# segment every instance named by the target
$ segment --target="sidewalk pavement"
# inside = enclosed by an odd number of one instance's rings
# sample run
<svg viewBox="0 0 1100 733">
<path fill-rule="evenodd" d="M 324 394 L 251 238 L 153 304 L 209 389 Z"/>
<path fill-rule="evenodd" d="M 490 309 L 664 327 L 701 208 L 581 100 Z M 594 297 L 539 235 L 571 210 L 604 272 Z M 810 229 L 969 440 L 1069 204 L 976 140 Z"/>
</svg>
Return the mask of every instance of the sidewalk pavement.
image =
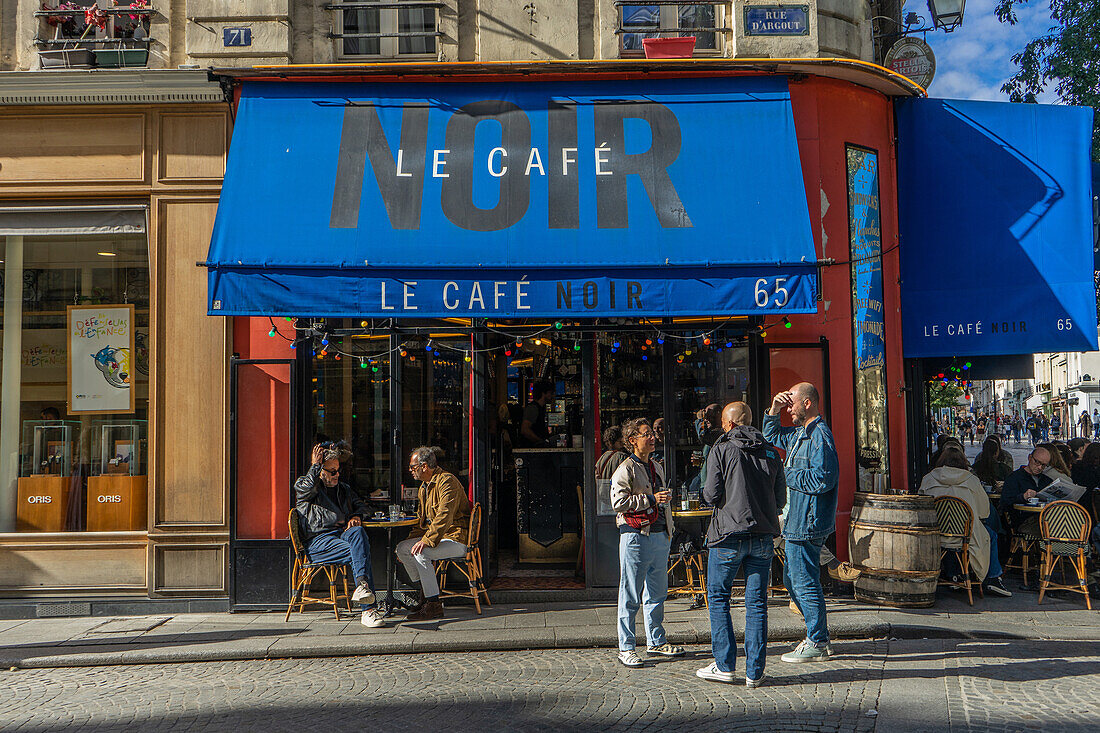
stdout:
<svg viewBox="0 0 1100 733">
<path fill-rule="evenodd" d="M 471 606 L 449 606 L 444 620 L 421 623 L 404 623 L 398 615 L 387 628 L 371 629 L 361 626 L 358 614 L 336 621 L 331 611 L 296 613 L 285 623 L 282 613 L 194 614 L 104 618 L 86 617 L 0 621 L 0 667 L 40 668 L 203 661 L 326 657 L 418 652 L 485 651 L 551 648 L 615 647 L 615 602 L 575 602 L 486 606 L 479 617 Z M 972 608 L 958 592 L 941 591 L 934 609 L 891 609 L 858 603 L 850 599 L 828 600 L 829 628 L 833 639 L 901 638 L 1042 639 L 1100 642 L 1100 610 L 1086 611 L 1082 596 L 1048 595 L 1040 607 L 1036 593 L 1020 591 L 1011 598 L 976 598 Z M 687 598 L 667 602 L 665 624 L 668 639 L 675 644 L 710 644 L 707 609 L 690 609 Z M 785 597 L 773 599 L 768 616 L 770 641 L 791 643 L 804 637 L 802 621 L 787 608 Z M 734 629 L 743 629 L 743 608 L 733 607 Z M 638 645 L 645 643 L 639 615 Z"/>
</svg>

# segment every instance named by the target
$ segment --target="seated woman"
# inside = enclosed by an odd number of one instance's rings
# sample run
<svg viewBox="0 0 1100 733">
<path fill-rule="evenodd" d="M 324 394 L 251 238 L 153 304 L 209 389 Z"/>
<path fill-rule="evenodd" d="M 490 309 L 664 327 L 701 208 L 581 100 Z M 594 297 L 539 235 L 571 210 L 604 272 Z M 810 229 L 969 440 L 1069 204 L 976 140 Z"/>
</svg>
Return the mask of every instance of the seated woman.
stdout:
<svg viewBox="0 0 1100 733">
<path fill-rule="evenodd" d="M 981 452 L 976 459 L 973 468 L 973 472 L 978 478 L 982 484 L 992 487 L 997 483 L 1003 482 L 1012 471 L 1011 464 L 1004 461 L 1002 456 L 1004 452 L 997 437 L 991 436 L 984 441 Z"/>
<path fill-rule="evenodd" d="M 1056 443 L 1040 443 L 1036 447 L 1041 447 L 1046 449 L 1050 454 L 1050 462 L 1042 473 L 1048 477 L 1053 481 L 1061 478 L 1065 483 L 1073 483 L 1070 474 L 1070 470 L 1061 451 Z"/>
<path fill-rule="evenodd" d="M 997 554 L 997 536 L 990 524 L 993 515 L 987 495 L 977 477 L 970 472 L 970 466 L 962 449 L 948 444 L 944 449 L 933 470 L 925 476 L 920 486 L 919 493 L 935 497 L 950 496 L 963 500 L 970 507 L 973 518 L 970 539 L 970 567 L 986 589 L 992 593 L 1010 598 L 1011 593 L 1004 585 L 1001 577 L 1003 572 Z"/>
</svg>

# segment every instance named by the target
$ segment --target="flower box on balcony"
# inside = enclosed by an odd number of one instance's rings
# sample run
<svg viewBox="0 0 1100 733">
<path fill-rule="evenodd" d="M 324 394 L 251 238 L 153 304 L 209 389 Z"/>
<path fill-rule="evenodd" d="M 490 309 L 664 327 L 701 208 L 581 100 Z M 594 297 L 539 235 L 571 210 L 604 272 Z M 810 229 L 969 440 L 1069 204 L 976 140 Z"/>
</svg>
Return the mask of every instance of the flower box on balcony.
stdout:
<svg viewBox="0 0 1100 733">
<path fill-rule="evenodd" d="M 688 58 L 692 57 L 696 41 L 696 36 L 687 36 L 685 37 L 653 38 L 643 39 L 643 46 L 646 58 Z"/>
<path fill-rule="evenodd" d="M 95 58 L 91 50 L 84 48 L 74 48 L 72 49 L 55 49 L 38 51 L 41 65 L 43 69 L 72 69 L 91 68 L 95 66 Z"/>
<path fill-rule="evenodd" d="M 145 67 L 148 62 L 148 48 L 108 48 L 98 49 L 93 50 L 97 66 L 101 68 L 114 68 Z"/>
</svg>

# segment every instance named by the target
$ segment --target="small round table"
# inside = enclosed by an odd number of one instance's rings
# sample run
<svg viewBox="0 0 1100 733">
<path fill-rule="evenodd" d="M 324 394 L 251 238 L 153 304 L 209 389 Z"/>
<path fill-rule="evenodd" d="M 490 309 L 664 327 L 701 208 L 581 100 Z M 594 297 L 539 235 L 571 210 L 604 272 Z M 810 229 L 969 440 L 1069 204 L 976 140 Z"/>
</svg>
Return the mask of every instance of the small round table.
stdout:
<svg viewBox="0 0 1100 733">
<path fill-rule="evenodd" d="M 1019 504 L 1013 504 L 1013 508 L 1019 511 L 1035 513 L 1040 513 L 1044 507 L 1044 504 L 1017 503 Z"/>
<path fill-rule="evenodd" d="M 396 605 L 406 608 L 405 604 L 398 601 L 393 594 L 393 587 L 396 583 L 396 569 L 394 563 L 395 546 L 393 539 L 393 529 L 401 527 L 409 527 L 415 525 L 419 519 L 415 517 L 403 517 L 396 520 L 385 519 L 381 520 L 362 520 L 362 526 L 366 529 L 385 529 L 387 533 L 387 549 L 386 594 L 385 598 L 380 604 L 382 612 L 384 617 L 392 616 Z"/>
<path fill-rule="evenodd" d="M 694 596 L 695 601 L 692 607 L 709 606 L 706 596 L 706 571 L 703 561 L 703 551 L 687 556 L 679 556 L 670 564 L 669 569 L 670 574 L 683 562 L 687 581 L 686 585 L 668 589 L 669 596 L 684 595 Z M 713 510 L 708 508 L 692 510 L 673 510 L 673 517 L 681 519 L 706 519 L 712 516 Z M 701 596 L 702 603 L 698 602 Z"/>
</svg>

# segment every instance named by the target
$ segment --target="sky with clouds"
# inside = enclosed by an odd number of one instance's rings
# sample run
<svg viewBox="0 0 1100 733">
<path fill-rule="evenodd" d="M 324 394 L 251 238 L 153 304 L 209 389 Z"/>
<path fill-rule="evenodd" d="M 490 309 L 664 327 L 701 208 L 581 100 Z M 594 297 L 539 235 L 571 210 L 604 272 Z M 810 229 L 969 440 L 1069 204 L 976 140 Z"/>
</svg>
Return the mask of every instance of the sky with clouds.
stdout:
<svg viewBox="0 0 1100 733">
<path fill-rule="evenodd" d="M 928 89 L 929 97 L 997 101 L 1007 101 L 1007 96 L 999 90 L 1002 84 L 1016 72 L 1016 66 L 1010 59 L 1032 39 L 1047 32 L 1054 24 L 1050 17 L 1049 4 L 1046 0 L 1033 0 L 1016 8 L 1019 22 L 1013 26 L 999 22 L 994 11 L 997 0 L 967 0 L 962 25 L 950 34 L 941 31 L 931 32 L 924 37 L 936 56 L 936 74 Z M 904 12 L 915 11 L 926 22 L 929 18 L 927 2 L 908 0 Z M 1049 86 L 1039 101 L 1050 103 L 1058 101 Z"/>
</svg>

